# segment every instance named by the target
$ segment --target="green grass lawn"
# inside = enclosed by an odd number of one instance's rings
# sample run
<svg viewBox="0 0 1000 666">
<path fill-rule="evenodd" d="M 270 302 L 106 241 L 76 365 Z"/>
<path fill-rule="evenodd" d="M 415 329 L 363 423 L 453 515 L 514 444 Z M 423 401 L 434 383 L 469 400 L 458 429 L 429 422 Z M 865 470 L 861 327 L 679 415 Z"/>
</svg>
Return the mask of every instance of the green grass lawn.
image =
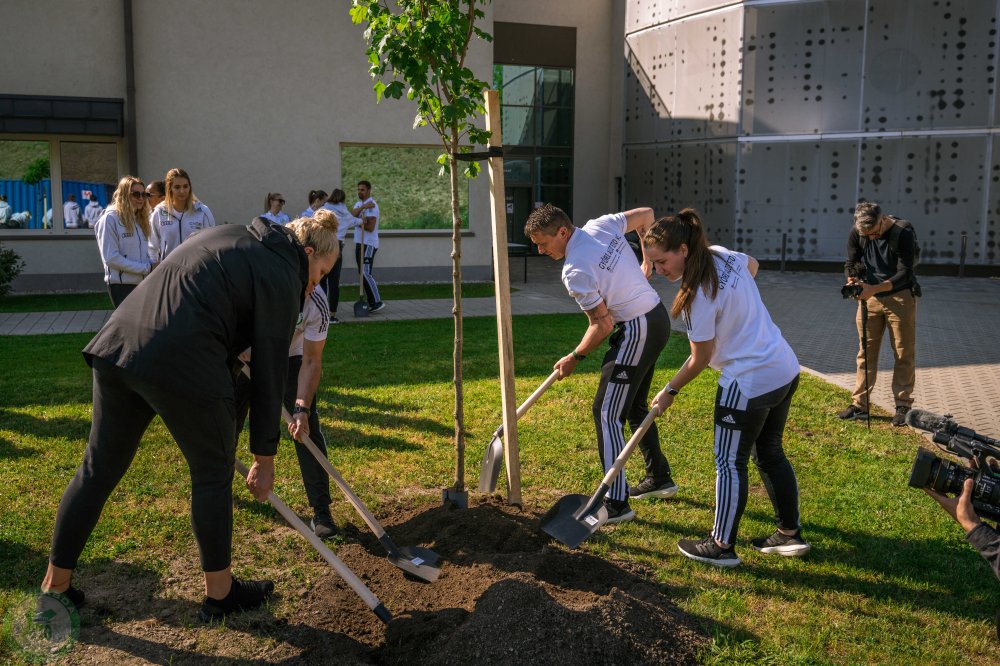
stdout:
<svg viewBox="0 0 1000 666">
<path fill-rule="evenodd" d="M 872 663 L 995 664 L 998 652 L 992 623 L 1000 602 L 1000 586 L 978 554 L 964 542 L 960 529 L 924 494 L 905 485 L 920 437 L 877 420 L 870 433 L 861 424 L 839 422 L 832 413 L 848 399 L 846 392 L 805 375 L 793 405 L 784 441 L 800 482 L 804 534 L 814 550 L 803 559 L 759 555 L 747 541 L 773 531 L 771 508 L 755 471 L 751 471 L 751 493 L 737 546 L 744 565 L 724 572 L 684 559 L 676 550 L 677 539 L 705 535 L 712 525 L 715 475 L 711 449 L 714 376 L 704 372 L 659 421 L 660 438 L 681 489 L 672 501 L 636 502 L 637 520 L 597 534 L 581 547 L 590 553 L 645 563 L 680 607 L 714 626 L 714 646 L 703 656 L 705 663 Z M 439 501 L 439 489 L 451 483 L 454 454 L 452 449 L 451 322 L 369 322 L 337 328 L 325 351 L 327 365 L 319 403 L 335 464 L 375 512 L 395 497 L 408 496 L 414 503 Z M 89 335 L 2 338 L 0 362 L 0 466 L 0 610 L 17 595 L 37 585 L 45 567 L 55 508 L 81 457 L 90 423 L 90 374 L 79 353 Z M 155 421 L 128 474 L 114 494 L 82 557 L 83 568 L 111 562 L 167 573 L 178 556 L 192 560 L 195 549 L 188 521 L 189 482 L 186 468 L 161 423 Z M 524 501 L 542 509 L 569 492 L 591 493 L 601 478 L 589 408 L 600 363 L 596 354 L 541 399 L 519 425 Z M 467 482 L 475 488 L 482 451 L 499 419 L 495 320 L 467 319 L 465 331 L 466 418 L 468 431 Z M 584 324 L 577 314 L 514 318 L 518 401 L 522 400 L 549 374 L 552 362 L 579 340 Z M 277 493 L 300 512 L 307 506 L 291 445 L 285 441 L 279 454 Z M 684 338 L 674 335 L 658 366 L 654 385 L 662 386 L 688 354 Z M 290 539 L 287 553 L 241 553 L 243 563 L 287 558 L 291 568 L 309 552 L 306 543 Z M 275 513 L 241 510 L 236 513 L 237 529 L 266 530 Z M 338 521 L 358 519 L 344 502 L 334 502 Z M 629 463 L 630 479 L 642 478 L 639 457 Z"/>
<path fill-rule="evenodd" d="M 106 292 L 88 293 L 24 295 L 13 295 L 0 299 L 0 313 L 69 311 L 86 310 L 111 310 L 111 300 Z M 379 284 L 379 291 L 385 301 L 419 299 L 452 299 L 452 284 L 437 283 L 435 284 Z M 462 289 L 463 298 L 490 297 L 494 295 L 493 283 L 465 283 Z M 341 301 L 347 303 L 357 298 L 357 288 L 341 287 Z M 518 291 L 512 287 L 511 292 Z"/>
</svg>

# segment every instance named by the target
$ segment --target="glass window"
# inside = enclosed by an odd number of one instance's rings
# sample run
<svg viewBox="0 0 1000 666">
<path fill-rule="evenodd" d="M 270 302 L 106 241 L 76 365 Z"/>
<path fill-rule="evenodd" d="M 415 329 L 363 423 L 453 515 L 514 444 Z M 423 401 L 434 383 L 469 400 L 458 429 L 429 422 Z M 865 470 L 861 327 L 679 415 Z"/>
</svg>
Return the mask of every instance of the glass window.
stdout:
<svg viewBox="0 0 1000 666">
<path fill-rule="evenodd" d="M 552 109 L 545 108 L 541 109 L 540 136 L 539 144 L 545 146 L 571 146 L 573 137 L 573 109 Z"/>
<path fill-rule="evenodd" d="M 531 183 L 531 165 L 530 161 L 526 160 L 504 159 L 504 172 L 505 184 Z"/>
<path fill-rule="evenodd" d="M 503 143 L 507 145 L 526 145 L 530 146 L 536 144 L 535 118 L 535 107 L 526 106 L 502 106 L 501 111 L 501 122 Z"/>
<path fill-rule="evenodd" d="M 570 186 L 572 183 L 572 159 L 568 157 L 559 156 L 561 157 L 541 157 L 537 158 L 540 184 L 545 185 L 563 185 Z"/>
<path fill-rule="evenodd" d="M 538 93 L 542 106 L 554 106 L 569 107 L 573 106 L 573 70 L 569 69 L 539 68 L 538 75 Z"/>
<path fill-rule="evenodd" d="M 514 105 L 531 106 L 536 104 L 535 95 L 536 90 L 535 67 L 514 65 L 499 66 L 500 78 L 501 105 Z"/>
<path fill-rule="evenodd" d="M 372 195 L 380 210 L 380 229 L 452 229 L 450 182 L 448 176 L 440 176 L 437 159 L 443 148 L 438 146 L 346 145 L 341 147 L 342 183 L 341 187 L 345 192 L 349 209 L 357 200 L 357 183 L 363 179 L 372 183 Z M 468 227 L 468 179 L 459 174 L 459 205 L 464 227 Z"/>
<path fill-rule="evenodd" d="M 51 184 L 49 170 L 49 143 L 45 141 L 27 141 L 1 140 L 0 145 L 0 230 L 39 229 L 51 227 Z"/>
<path fill-rule="evenodd" d="M 75 142 L 60 142 L 61 179 L 63 203 L 63 223 L 65 229 L 85 229 L 93 227 L 104 208 L 109 204 L 118 180 L 117 151 L 117 144 L 109 143 Z"/>
</svg>

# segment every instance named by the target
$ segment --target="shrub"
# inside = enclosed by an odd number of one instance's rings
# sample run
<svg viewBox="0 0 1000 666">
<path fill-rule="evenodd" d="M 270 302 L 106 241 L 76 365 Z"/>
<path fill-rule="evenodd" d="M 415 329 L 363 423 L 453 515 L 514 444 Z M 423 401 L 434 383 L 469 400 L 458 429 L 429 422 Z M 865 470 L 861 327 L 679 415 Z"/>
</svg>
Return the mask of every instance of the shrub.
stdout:
<svg viewBox="0 0 1000 666">
<path fill-rule="evenodd" d="M 25 267 L 25 263 L 15 251 L 9 248 L 4 248 L 0 242 L 0 298 L 4 297 L 9 293 L 11 283 L 18 277 Z"/>
</svg>

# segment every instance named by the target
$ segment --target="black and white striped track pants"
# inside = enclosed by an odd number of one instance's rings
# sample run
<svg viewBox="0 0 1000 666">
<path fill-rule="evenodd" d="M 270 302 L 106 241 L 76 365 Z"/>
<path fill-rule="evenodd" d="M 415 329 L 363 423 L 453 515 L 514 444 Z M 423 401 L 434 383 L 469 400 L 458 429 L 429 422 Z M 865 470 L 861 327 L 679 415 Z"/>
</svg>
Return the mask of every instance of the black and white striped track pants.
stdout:
<svg viewBox="0 0 1000 666">
<path fill-rule="evenodd" d="M 796 531 L 799 527 L 799 497 L 796 475 L 782 448 L 783 433 L 791 402 L 799 381 L 798 375 L 790 383 L 771 392 L 749 399 L 740 391 L 737 381 L 726 388 L 719 386 L 716 397 L 715 417 L 716 507 L 715 522 L 712 534 L 719 541 L 730 545 L 735 542 L 741 518 L 747 501 L 748 460 L 752 455 L 775 511 L 778 527 Z"/>
</svg>

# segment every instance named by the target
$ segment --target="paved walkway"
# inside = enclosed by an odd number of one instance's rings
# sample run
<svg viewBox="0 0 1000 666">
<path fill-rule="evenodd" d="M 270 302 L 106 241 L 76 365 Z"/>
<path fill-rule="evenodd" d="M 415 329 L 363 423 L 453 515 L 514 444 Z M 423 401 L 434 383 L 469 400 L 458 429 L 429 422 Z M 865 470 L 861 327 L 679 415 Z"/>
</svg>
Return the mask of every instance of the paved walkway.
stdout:
<svg viewBox="0 0 1000 666">
<path fill-rule="evenodd" d="M 1000 437 L 1000 343 L 992 337 L 1000 331 L 1000 280 L 985 278 L 920 277 L 924 295 L 918 302 L 916 407 L 942 414 L 951 413 L 960 424 L 992 437 Z M 858 341 L 854 320 L 857 303 L 840 298 L 841 276 L 836 274 L 760 271 L 758 282 L 765 303 L 806 370 L 848 390 L 853 389 Z M 543 257 L 529 259 L 528 281 L 523 283 L 520 261 L 512 271 L 512 310 L 516 315 L 580 312 L 559 281 L 559 264 Z M 109 311 L 0 314 L 0 335 L 32 335 L 97 331 L 109 315 Z M 391 321 L 451 317 L 451 300 L 389 301 L 385 310 L 363 321 Z M 887 336 L 879 360 L 880 374 L 871 399 L 890 414 L 894 406 L 890 390 L 892 355 Z M 468 298 L 463 301 L 464 316 L 495 316 L 494 298 Z M 658 276 L 653 282 L 666 304 L 672 300 L 677 289 Z M 355 321 L 351 313 L 351 300 L 341 307 L 345 325 Z M 581 334 L 585 325 L 581 315 Z"/>
</svg>

